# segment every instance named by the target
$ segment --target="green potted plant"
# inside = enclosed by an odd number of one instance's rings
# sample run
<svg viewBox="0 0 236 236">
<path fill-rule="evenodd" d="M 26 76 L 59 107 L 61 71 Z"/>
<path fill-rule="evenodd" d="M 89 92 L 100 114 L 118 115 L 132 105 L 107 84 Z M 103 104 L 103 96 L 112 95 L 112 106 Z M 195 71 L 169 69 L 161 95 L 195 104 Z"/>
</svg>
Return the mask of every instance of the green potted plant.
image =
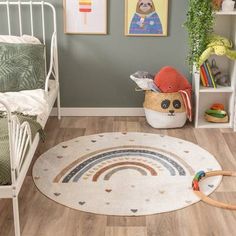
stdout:
<svg viewBox="0 0 236 236">
<path fill-rule="evenodd" d="M 187 29 L 188 33 L 189 49 L 188 62 L 190 67 L 196 66 L 198 69 L 198 62 L 201 55 L 204 50 L 205 50 L 208 43 L 208 36 L 213 32 L 214 20 L 214 11 L 212 3 L 212 0 L 189 0 L 189 8 L 187 14 L 187 19 L 184 25 Z"/>
</svg>

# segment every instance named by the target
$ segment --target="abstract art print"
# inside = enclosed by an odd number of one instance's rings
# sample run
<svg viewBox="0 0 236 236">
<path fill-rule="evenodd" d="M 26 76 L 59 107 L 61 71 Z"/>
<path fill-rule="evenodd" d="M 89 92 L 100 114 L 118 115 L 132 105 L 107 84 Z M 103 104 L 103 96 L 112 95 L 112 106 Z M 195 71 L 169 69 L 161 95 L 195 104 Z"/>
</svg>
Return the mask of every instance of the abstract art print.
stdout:
<svg viewBox="0 0 236 236">
<path fill-rule="evenodd" d="M 64 32 L 68 34 L 107 34 L 107 0 L 64 0 Z"/>
<path fill-rule="evenodd" d="M 130 36 L 167 36 L 168 20 L 168 0 L 125 0 L 125 35 Z"/>
</svg>

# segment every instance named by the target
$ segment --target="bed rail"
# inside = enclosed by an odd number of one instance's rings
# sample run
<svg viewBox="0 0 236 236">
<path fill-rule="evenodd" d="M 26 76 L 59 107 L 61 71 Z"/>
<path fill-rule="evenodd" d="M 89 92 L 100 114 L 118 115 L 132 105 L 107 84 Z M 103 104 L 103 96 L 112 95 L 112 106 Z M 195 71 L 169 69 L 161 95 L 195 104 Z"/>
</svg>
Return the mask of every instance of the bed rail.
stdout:
<svg viewBox="0 0 236 236">
<path fill-rule="evenodd" d="M 8 126 L 9 138 L 10 157 L 11 171 L 11 177 L 13 186 L 16 181 L 22 167 L 25 155 L 26 155 L 27 149 L 29 149 L 32 144 L 32 139 L 31 130 L 29 125 L 28 122 L 23 122 L 21 125 L 16 115 L 12 115 L 10 108 L 10 105 L 0 99 L 0 103 L 1 105 L 2 103 L 6 110 Z"/>
<path fill-rule="evenodd" d="M 41 22 L 37 20 L 37 26 L 38 28 L 40 23 L 42 27 L 41 29 L 42 35 L 36 37 L 42 40 L 42 41 L 45 46 L 45 59 L 50 58 L 49 66 L 47 69 L 47 61 L 45 60 L 46 77 L 45 86 L 45 92 L 48 92 L 49 79 L 53 76 L 57 83 L 57 99 L 58 117 L 60 120 L 60 100 L 59 83 L 58 60 L 57 35 L 56 14 L 54 6 L 50 3 L 43 1 L 11 0 L 13 1 L 5 0 L 0 0 L 1 14 L 4 10 L 6 13 L 6 26 L 8 34 L 12 36 L 14 28 L 14 35 L 22 36 L 25 32 L 24 30 L 29 23 L 30 27 L 30 35 L 35 36 L 35 32 L 36 18 L 34 14 L 36 7 L 37 9 L 37 13 L 41 14 L 42 18 Z M 27 122 L 21 124 L 15 115 L 11 113 L 11 106 L 0 99 L 0 104 L 3 104 L 7 113 L 9 138 L 11 173 L 12 182 L 11 185 L 5 186 L 0 186 L 0 198 L 12 198 L 13 202 L 13 207 L 15 231 L 15 236 L 20 236 L 19 208 L 18 205 L 18 195 L 28 170 L 39 141 L 40 139 L 38 132 L 33 141 L 29 125 Z M 51 12 L 50 17 L 52 14 L 52 28 L 50 22 L 45 22 L 46 8 L 48 8 Z M 24 16 L 29 16 L 29 20 L 26 22 L 26 26 L 23 25 L 23 13 L 27 12 Z M 47 39 L 49 36 L 51 40 L 49 44 Z M 0 27 L 4 26 L 1 20 Z M 19 33 L 15 34 L 15 29 Z M 48 33 L 50 29 L 50 36 Z M 27 152 L 27 156 L 25 157 L 26 152 Z M 2 33 L 0 29 L 0 34 Z"/>
</svg>

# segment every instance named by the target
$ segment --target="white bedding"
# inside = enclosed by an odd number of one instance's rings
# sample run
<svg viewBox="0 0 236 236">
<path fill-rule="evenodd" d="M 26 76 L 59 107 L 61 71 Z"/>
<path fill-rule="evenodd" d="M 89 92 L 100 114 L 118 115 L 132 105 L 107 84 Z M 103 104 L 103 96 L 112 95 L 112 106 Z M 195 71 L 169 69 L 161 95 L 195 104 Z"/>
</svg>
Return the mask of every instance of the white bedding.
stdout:
<svg viewBox="0 0 236 236">
<path fill-rule="evenodd" d="M 27 35 L 20 36 L 4 35 L 0 35 L 0 42 L 9 43 L 14 43 L 18 44 L 20 43 L 37 44 L 41 44 L 40 40 L 33 36 Z"/>
<path fill-rule="evenodd" d="M 0 99 L 6 102 L 10 106 L 11 112 L 19 112 L 24 114 L 27 115 L 37 116 L 37 121 L 44 127 L 47 120 L 50 114 L 52 106 L 54 104 L 57 92 L 57 88 L 56 83 L 54 80 L 50 80 L 49 83 L 49 92 L 47 93 L 42 89 L 30 90 L 26 90 L 18 92 L 12 92 L 0 93 Z M 0 103 L 0 111 L 4 111 L 5 110 L 4 106 Z"/>
</svg>

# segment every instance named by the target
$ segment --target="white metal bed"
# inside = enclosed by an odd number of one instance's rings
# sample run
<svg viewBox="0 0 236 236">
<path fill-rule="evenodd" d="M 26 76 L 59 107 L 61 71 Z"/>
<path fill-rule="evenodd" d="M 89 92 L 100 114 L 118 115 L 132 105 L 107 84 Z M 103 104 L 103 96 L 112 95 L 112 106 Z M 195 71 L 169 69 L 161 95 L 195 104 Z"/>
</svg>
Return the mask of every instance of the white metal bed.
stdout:
<svg viewBox="0 0 236 236">
<path fill-rule="evenodd" d="M 50 105 L 50 111 L 51 109 L 57 99 L 58 117 L 60 120 L 60 103 L 59 84 L 58 61 L 57 38 L 56 12 L 54 6 L 48 2 L 40 1 L 42 2 L 24 1 L 0 1 L 0 8 L 6 10 L 8 35 L 12 35 L 12 26 L 18 25 L 19 35 L 20 37 L 24 34 L 23 30 L 22 9 L 23 8 L 29 12 L 30 20 L 29 18 L 31 34 L 34 37 L 34 10 L 41 11 L 42 21 L 41 23 L 42 27 L 42 37 L 40 38 L 45 46 L 45 60 L 47 57 L 47 53 L 46 46 L 50 47 L 48 58 L 50 58 L 49 68 L 47 70 L 47 61 L 45 65 L 47 72 L 45 86 L 45 93 L 49 93 L 49 81 L 52 77 L 56 83 L 56 89 L 57 91 Z M 18 196 L 36 149 L 40 139 L 38 132 L 33 141 L 32 138 L 30 128 L 27 122 L 20 124 L 16 116 L 11 114 L 11 105 L 0 100 L 0 102 L 6 109 L 8 117 L 8 125 L 9 139 L 10 153 L 11 175 L 11 185 L 0 186 L 0 198 L 11 198 L 13 201 L 14 225 L 15 229 L 15 235 L 20 236 L 20 224 L 19 217 Z M 51 38 L 50 45 L 46 45 L 46 27 L 49 25 L 49 22 L 45 23 L 45 9 L 48 8 L 47 11 L 51 11 L 53 27 L 51 34 L 50 32 Z M 30 147 L 25 158 L 24 159 L 28 144 Z M 14 22 L 11 14 L 17 14 L 17 16 L 14 15 Z M 3 24 L 1 21 L 0 25 Z"/>
</svg>

